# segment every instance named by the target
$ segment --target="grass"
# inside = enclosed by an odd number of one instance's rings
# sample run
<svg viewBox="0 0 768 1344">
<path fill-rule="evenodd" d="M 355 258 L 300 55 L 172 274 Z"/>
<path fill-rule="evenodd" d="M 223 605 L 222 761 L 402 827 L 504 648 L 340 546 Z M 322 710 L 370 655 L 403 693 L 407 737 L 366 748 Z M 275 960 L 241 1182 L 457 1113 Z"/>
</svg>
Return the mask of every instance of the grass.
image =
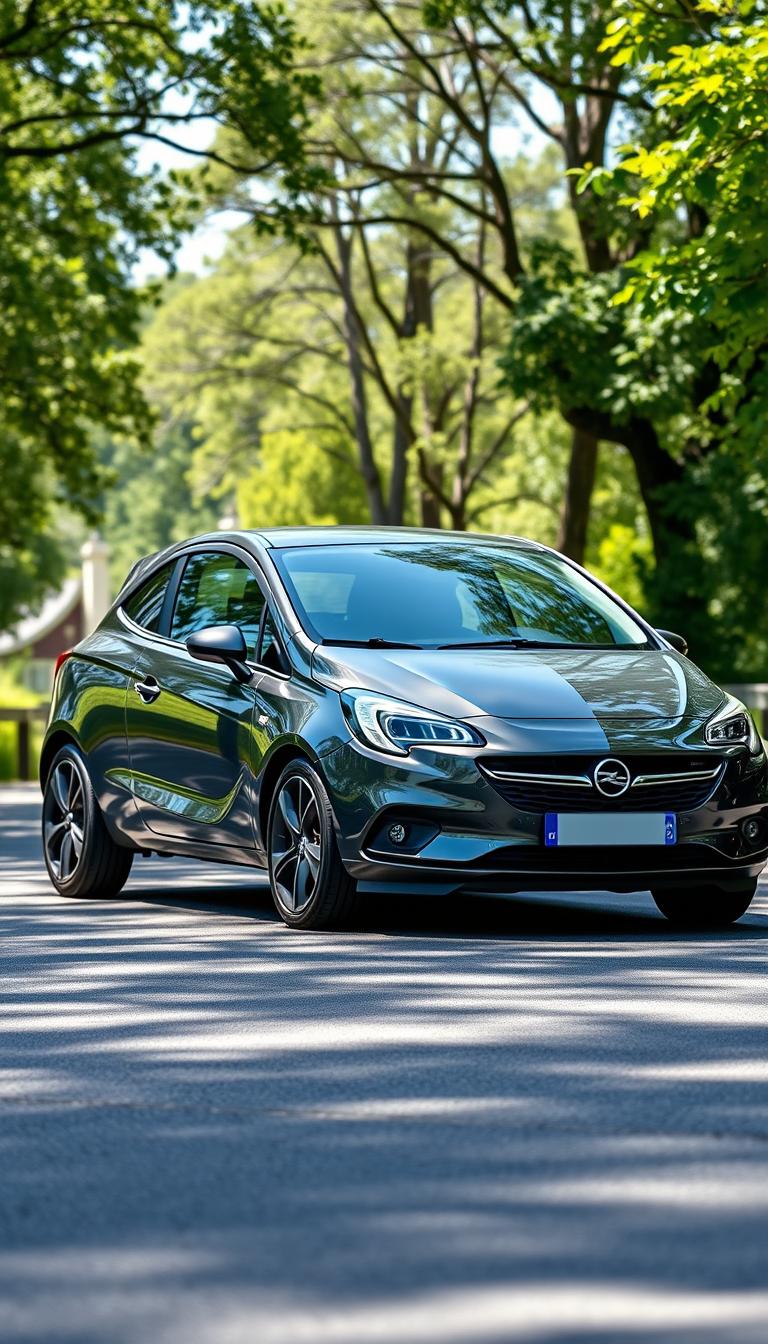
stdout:
<svg viewBox="0 0 768 1344">
<path fill-rule="evenodd" d="M 0 709 L 33 707 L 45 703 L 47 698 L 19 684 L 12 672 L 1 670 L 0 675 Z M 17 778 L 17 740 L 18 728 L 15 723 L 0 723 L 0 782 L 8 782 Z M 33 771 L 39 754 L 45 724 L 41 721 L 32 725 L 31 734 L 30 755 Z"/>
</svg>

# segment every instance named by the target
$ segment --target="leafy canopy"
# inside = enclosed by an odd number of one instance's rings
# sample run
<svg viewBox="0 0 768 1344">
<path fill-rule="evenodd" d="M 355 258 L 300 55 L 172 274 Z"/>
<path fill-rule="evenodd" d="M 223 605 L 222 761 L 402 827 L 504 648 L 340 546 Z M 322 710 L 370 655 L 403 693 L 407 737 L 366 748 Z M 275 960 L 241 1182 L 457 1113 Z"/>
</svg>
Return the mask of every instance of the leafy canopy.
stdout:
<svg viewBox="0 0 768 1344">
<path fill-rule="evenodd" d="M 29 529 L 44 532 L 52 503 L 63 503 L 93 518 L 102 481 L 91 443 L 92 426 L 148 445 L 152 420 L 139 386 L 139 365 L 133 354 L 144 300 L 130 276 L 141 249 L 149 246 L 170 258 L 179 233 L 202 203 L 185 190 L 184 174 L 171 181 L 141 166 L 137 147 L 146 141 L 185 148 L 194 122 L 236 127 L 240 149 L 253 173 L 268 170 L 281 176 L 286 202 L 300 183 L 304 96 L 315 83 L 296 69 L 294 31 L 280 7 L 231 0 L 178 4 L 165 0 L 138 0 L 111 7 L 98 0 L 0 1 L 0 442 L 19 470 L 4 470 L 0 522 L 0 625 L 6 625 L 46 586 L 56 569 L 29 544 Z M 191 163 L 209 152 L 190 148 Z M 14 564 L 26 580 L 14 583 Z"/>
<path fill-rule="evenodd" d="M 613 177 L 624 186 L 624 201 L 641 217 L 653 216 L 657 222 L 653 245 L 634 261 L 626 284 L 613 302 L 637 301 L 643 314 L 652 316 L 663 307 L 673 314 L 692 314 L 705 320 L 711 329 L 710 353 L 724 372 L 710 407 L 732 413 L 744 405 L 743 382 L 761 376 L 768 297 L 768 201 L 765 190 L 768 165 L 768 7 L 760 0 L 702 0 L 690 6 L 686 21 L 676 21 L 661 6 L 620 3 L 603 45 L 616 61 L 635 61 L 660 113 L 663 134 L 654 145 L 626 144 Z M 663 224 L 684 211 L 695 218 L 689 238 Z M 755 400 L 750 398 L 749 417 L 754 418 Z"/>
</svg>

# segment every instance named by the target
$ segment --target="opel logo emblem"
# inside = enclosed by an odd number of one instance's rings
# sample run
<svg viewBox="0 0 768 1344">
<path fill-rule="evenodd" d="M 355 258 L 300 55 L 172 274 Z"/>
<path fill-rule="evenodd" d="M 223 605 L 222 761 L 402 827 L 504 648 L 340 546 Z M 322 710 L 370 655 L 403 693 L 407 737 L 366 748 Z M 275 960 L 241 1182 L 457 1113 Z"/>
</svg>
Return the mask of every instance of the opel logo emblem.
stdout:
<svg viewBox="0 0 768 1344">
<path fill-rule="evenodd" d="M 627 766 L 621 761 L 614 759 L 607 759 L 598 763 L 594 771 L 594 783 L 599 792 L 607 797 L 614 798 L 623 795 L 629 787 L 631 780 L 630 772 Z"/>
</svg>

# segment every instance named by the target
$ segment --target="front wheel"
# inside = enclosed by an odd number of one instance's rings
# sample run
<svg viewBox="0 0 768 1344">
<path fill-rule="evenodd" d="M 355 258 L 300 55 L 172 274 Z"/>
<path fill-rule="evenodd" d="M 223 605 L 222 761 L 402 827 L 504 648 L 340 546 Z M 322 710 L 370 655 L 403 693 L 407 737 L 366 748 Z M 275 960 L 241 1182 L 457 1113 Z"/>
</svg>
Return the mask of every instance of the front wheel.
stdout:
<svg viewBox="0 0 768 1344">
<path fill-rule="evenodd" d="M 671 923 L 680 928 L 699 929 L 726 927 L 740 918 L 748 909 L 754 897 L 757 887 L 757 879 L 735 890 L 714 886 L 693 887 L 688 889 L 652 891 L 653 898 L 659 910 Z"/>
<path fill-rule="evenodd" d="M 124 886 L 132 865 L 133 851 L 117 845 L 107 830 L 82 757 L 74 746 L 66 745 L 55 756 L 45 783 L 43 802 L 43 846 L 45 862 L 51 881 L 60 894 L 73 897 L 103 899 L 115 896 Z"/>
<path fill-rule="evenodd" d="M 308 762 L 296 759 L 287 766 L 279 778 L 271 806 L 268 829 L 268 855 L 270 882 L 275 905 L 283 921 L 290 927 L 311 930 L 327 929 L 347 923 L 355 906 L 356 885 L 344 869 L 337 846 L 330 802 L 321 778 Z"/>
</svg>

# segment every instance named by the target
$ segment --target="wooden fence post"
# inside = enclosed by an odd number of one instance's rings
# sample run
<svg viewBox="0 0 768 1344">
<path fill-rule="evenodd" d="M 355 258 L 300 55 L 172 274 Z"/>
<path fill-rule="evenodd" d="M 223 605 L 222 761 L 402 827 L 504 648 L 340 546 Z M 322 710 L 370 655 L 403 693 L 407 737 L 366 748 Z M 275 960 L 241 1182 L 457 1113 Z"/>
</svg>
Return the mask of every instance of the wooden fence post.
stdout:
<svg viewBox="0 0 768 1344">
<path fill-rule="evenodd" d="M 22 781 L 28 781 L 35 778 L 35 763 L 32 758 L 32 732 L 34 723 L 43 723 L 47 720 L 49 707 L 45 704 L 31 707 L 5 708 L 0 706 L 0 723 L 9 723 L 15 725 L 16 767 L 16 778 Z"/>
<path fill-rule="evenodd" d="M 30 720 L 26 716 L 19 719 L 17 726 L 17 754 L 18 778 L 23 781 L 27 781 L 31 778 L 30 771 Z"/>
</svg>

